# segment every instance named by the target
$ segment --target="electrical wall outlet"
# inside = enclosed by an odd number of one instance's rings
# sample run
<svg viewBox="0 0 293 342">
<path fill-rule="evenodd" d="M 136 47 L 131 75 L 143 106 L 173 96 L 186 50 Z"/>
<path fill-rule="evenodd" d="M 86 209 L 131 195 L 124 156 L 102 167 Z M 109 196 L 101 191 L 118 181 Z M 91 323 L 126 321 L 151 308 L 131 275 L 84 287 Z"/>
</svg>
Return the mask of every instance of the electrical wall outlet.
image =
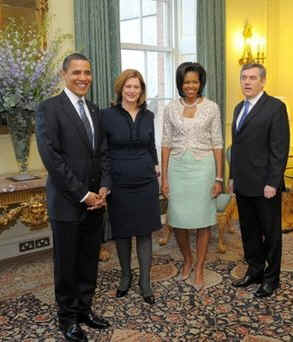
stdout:
<svg viewBox="0 0 293 342">
<path fill-rule="evenodd" d="M 42 237 L 44 238 L 36 239 L 35 242 L 35 248 L 42 248 L 50 246 L 50 238 L 48 237 Z"/>
<path fill-rule="evenodd" d="M 33 240 L 27 240 L 29 241 L 24 241 L 19 243 L 19 252 L 24 252 L 29 251 L 35 249 L 35 241 Z"/>
</svg>

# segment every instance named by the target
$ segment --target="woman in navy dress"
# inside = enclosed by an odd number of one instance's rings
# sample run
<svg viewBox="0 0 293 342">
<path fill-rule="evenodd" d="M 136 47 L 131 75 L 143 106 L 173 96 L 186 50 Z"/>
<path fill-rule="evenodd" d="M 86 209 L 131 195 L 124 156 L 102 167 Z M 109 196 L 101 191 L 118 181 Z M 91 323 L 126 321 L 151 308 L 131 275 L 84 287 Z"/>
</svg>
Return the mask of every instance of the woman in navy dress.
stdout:
<svg viewBox="0 0 293 342">
<path fill-rule="evenodd" d="M 150 274 L 152 259 L 152 232 L 161 228 L 159 197 L 159 187 L 157 178 L 158 168 L 158 161 L 154 138 L 154 114 L 146 108 L 146 88 L 142 75 L 136 70 L 129 69 L 122 72 L 115 82 L 116 102 L 114 106 L 103 111 L 103 123 L 108 139 L 111 166 L 112 186 L 111 193 L 108 197 L 108 208 L 112 231 L 112 235 L 115 240 L 122 273 L 119 287 L 116 294 L 118 298 L 126 295 L 131 285 L 132 278 L 131 267 L 131 249 L 132 237 L 136 236 L 136 245 L 140 271 L 139 283 L 141 294 L 146 302 L 150 304 L 154 304 L 154 298 L 151 287 Z"/>
</svg>

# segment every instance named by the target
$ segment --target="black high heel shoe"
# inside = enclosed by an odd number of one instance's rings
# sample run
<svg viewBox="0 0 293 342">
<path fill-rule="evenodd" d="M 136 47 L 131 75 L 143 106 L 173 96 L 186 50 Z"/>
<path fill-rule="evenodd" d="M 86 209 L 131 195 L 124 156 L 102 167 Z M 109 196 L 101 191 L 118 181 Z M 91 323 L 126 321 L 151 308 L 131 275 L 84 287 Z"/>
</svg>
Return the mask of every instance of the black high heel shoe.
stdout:
<svg viewBox="0 0 293 342">
<path fill-rule="evenodd" d="M 149 295 L 151 296 L 145 296 L 143 297 L 145 302 L 151 305 L 153 305 L 155 303 L 155 299 L 153 295 Z"/>
<path fill-rule="evenodd" d="M 123 290 L 117 289 L 116 293 L 116 297 L 119 298 L 123 297 L 127 295 L 129 290 L 131 286 L 132 278 L 132 274 L 130 277 L 128 286 L 126 290 Z"/>
</svg>

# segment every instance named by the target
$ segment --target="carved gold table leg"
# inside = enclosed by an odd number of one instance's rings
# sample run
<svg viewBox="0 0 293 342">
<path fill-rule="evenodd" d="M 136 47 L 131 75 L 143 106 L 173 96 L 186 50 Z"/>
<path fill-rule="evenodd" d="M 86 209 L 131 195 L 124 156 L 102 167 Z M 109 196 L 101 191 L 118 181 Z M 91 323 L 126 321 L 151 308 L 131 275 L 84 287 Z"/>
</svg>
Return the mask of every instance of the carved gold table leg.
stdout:
<svg viewBox="0 0 293 342">
<path fill-rule="evenodd" d="M 234 196 L 232 196 L 231 203 L 231 218 L 233 222 L 239 221 L 238 209 L 237 206 L 236 197 Z"/>
<path fill-rule="evenodd" d="M 225 212 L 226 212 L 227 218 L 228 231 L 229 233 L 233 233 L 235 232 L 233 227 L 232 222 L 234 222 L 238 220 L 238 214 L 236 200 L 235 196 L 233 195 L 231 199 Z"/>
<path fill-rule="evenodd" d="M 217 213 L 218 232 L 218 249 L 220 253 L 225 253 L 226 251 L 226 246 L 224 242 L 224 236 L 225 230 L 227 223 L 227 216 L 225 212 L 219 212 L 221 213 Z"/>
<path fill-rule="evenodd" d="M 282 231 L 286 232 L 289 231 L 293 230 L 293 192 L 289 191 L 290 192 L 283 192 L 282 195 Z"/>
<path fill-rule="evenodd" d="M 162 246 L 167 244 L 170 239 L 172 231 L 172 227 L 171 227 L 166 223 L 163 227 L 162 231 L 162 235 L 160 239 L 159 240 L 159 245 Z"/>
</svg>

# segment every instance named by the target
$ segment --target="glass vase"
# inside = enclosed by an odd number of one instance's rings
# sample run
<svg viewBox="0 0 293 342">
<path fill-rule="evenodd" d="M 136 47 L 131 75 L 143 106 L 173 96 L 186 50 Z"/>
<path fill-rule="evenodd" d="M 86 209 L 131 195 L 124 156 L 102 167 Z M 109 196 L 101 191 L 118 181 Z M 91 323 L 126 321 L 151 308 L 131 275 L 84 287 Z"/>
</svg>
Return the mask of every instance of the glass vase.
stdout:
<svg viewBox="0 0 293 342">
<path fill-rule="evenodd" d="M 20 108 L 16 108 L 15 110 L 7 113 L 7 124 L 10 134 L 15 155 L 16 160 L 18 165 L 19 173 L 16 180 L 24 180 L 31 179 L 30 175 L 28 175 L 28 161 L 30 149 L 30 142 L 33 129 L 33 113 L 27 110 L 24 110 Z"/>
</svg>

